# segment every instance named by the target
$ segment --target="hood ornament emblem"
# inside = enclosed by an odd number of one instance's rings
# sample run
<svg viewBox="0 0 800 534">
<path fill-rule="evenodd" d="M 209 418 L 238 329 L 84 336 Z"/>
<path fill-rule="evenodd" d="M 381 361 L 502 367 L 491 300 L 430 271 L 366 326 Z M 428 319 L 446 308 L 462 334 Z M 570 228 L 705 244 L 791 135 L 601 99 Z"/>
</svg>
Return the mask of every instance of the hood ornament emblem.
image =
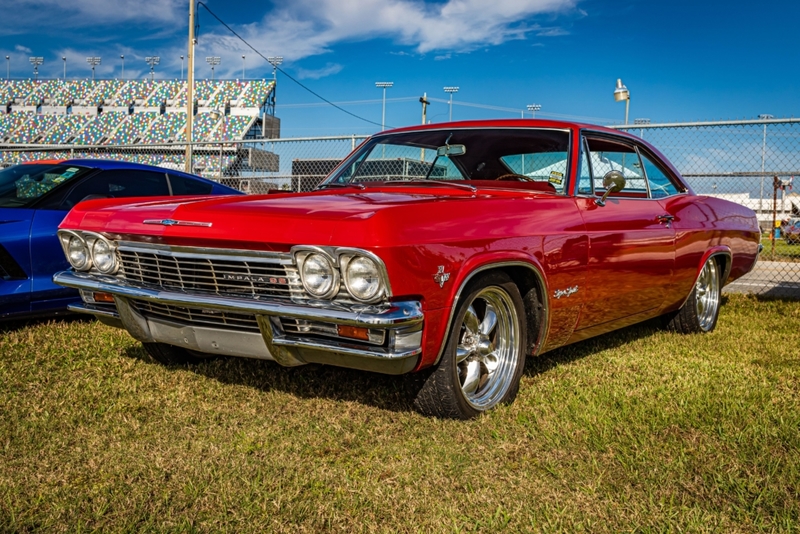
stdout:
<svg viewBox="0 0 800 534">
<path fill-rule="evenodd" d="M 211 227 L 213 223 L 209 222 L 183 221 L 171 219 L 147 219 L 143 221 L 143 224 L 159 225 L 166 226 L 181 226 L 204 227 Z"/>
<path fill-rule="evenodd" d="M 444 270 L 445 267 L 442 265 L 440 265 L 436 274 L 432 275 L 434 280 L 441 288 L 443 288 L 444 283 L 448 281 L 450 277 L 450 273 L 445 273 Z"/>
</svg>

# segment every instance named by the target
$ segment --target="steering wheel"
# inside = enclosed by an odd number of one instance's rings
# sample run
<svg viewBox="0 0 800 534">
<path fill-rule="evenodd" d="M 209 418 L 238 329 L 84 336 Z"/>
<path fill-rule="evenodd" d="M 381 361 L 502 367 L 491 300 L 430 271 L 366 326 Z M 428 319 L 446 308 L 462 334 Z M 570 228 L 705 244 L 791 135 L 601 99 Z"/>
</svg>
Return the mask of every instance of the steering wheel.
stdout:
<svg viewBox="0 0 800 534">
<path fill-rule="evenodd" d="M 508 173 L 495 178 L 496 181 L 534 181 L 531 177 L 519 174 L 513 173 Z"/>
</svg>

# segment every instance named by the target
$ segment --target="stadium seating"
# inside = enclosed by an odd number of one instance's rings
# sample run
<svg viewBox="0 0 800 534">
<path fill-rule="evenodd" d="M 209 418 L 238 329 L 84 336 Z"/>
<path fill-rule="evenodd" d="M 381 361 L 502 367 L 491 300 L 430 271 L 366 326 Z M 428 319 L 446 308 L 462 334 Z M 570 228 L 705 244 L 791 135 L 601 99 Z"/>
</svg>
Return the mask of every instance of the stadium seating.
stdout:
<svg viewBox="0 0 800 534">
<path fill-rule="evenodd" d="M 255 80 L 250 82 L 249 83 L 247 88 L 239 101 L 239 106 L 248 108 L 261 107 L 267 99 L 268 95 L 274 89 L 274 81 Z"/>
<path fill-rule="evenodd" d="M 237 100 L 244 89 L 246 84 L 236 81 L 221 81 L 213 94 L 209 99 L 207 106 L 211 108 L 223 109 L 225 105 Z"/>
<path fill-rule="evenodd" d="M 147 99 L 144 104 L 145 107 L 158 107 L 163 103 L 173 100 L 177 95 L 185 86 L 183 82 L 176 80 L 166 80 L 158 83 L 151 95 Z"/>
<path fill-rule="evenodd" d="M 111 137 L 108 138 L 105 144 L 109 145 L 126 144 L 132 144 L 141 139 L 145 132 L 158 115 L 157 113 L 136 113 L 128 116 L 126 120 L 118 127 Z"/>
<path fill-rule="evenodd" d="M 8 137 L 24 122 L 28 120 L 31 114 L 26 112 L 17 112 L 12 114 L 0 113 L 0 140 L 4 140 Z"/>
<path fill-rule="evenodd" d="M 28 119 L 18 127 L 8 139 L 9 143 L 34 143 L 38 142 L 45 132 L 57 123 L 59 116 L 53 115 L 31 114 Z"/>
<path fill-rule="evenodd" d="M 123 80 L 107 80 L 105 81 L 98 82 L 94 89 L 85 101 L 87 105 L 94 106 L 98 106 L 104 104 L 110 104 L 115 101 L 115 97 L 125 83 Z"/>
<path fill-rule="evenodd" d="M 142 101 L 154 90 L 155 82 L 150 80 L 130 80 L 125 83 L 114 100 L 114 104 L 120 106 L 128 105 L 130 102 L 140 103 L 136 101 Z"/>
<path fill-rule="evenodd" d="M 87 122 L 79 134 L 72 142 L 76 144 L 99 144 L 105 138 L 109 136 L 118 125 L 128 117 L 128 113 L 122 112 L 108 111 L 96 116 L 91 121 Z"/>
<path fill-rule="evenodd" d="M 143 136 L 141 142 L 146 144 L 172 142 L 178 139 L 179 134 L 183 129 L 186 123 L 186 113 L 174 112 L 158 116 L 152 123 L 150 127 Z"/>
<path fill-rule="evenodd" d="M 255 118 L 251 116 L 226 116 L 222 125 L 217 128 L 217 137 L 224 140 L 231 140 L 242 139 L 251 125 Z"/>
<path fill-rule="evenodd" d="M 73 138 L 83 125 L 89 120 L 89 116 L 71 114 L 70 115 L 58 116 L 58 121 L 55 126 L 48 130 L 41 141 L 44 144 L 62 144 L 66 143 Z"/>
<path fill-rule="evenodd" d="M 208 113 L 199 113 L 194 117 L 193 124 L 193 139 L 197 141 L 205 141 L 214 139 L 215 129 L 220 123 L 220 118 Z M 180 140 L 186 140 L 185 130 L 180 136 Z"/>
</svg>

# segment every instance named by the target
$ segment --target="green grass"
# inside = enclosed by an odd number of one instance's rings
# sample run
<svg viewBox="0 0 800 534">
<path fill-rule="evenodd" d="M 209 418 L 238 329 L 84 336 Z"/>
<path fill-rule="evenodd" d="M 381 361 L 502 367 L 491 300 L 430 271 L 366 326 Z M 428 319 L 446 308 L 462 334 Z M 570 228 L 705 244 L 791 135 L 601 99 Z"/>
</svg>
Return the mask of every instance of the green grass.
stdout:
<svg viewBox="0 0 800 534">
<path fill-rule="evenodd" d="M 127 334 L 87 320 L 0 325 L 0 532 L 166 531 L 171 532 L 635 532 L 797 532 L 800 521 L 800 302 L 767 300 L 733 294 L 725 299 L 717 330 L 709 335 L 683 336 L 663 331 L 651 322 L 556 351 L 529 362 L 517 401 L 469 423 L 428 419 L 412 411 L 412 396 L 420 381 L 415 377 L 389 377 L 319 366 L 284 369 L 273 363 L 239 359 L 218 359 L 194 368 L 166 368 L 153 363 Z"/>
<path fill-rule="evenodd" d="M 790 244 L 782 237 L 774 240 L 774 253 L 773 250 L 773 242 L 769 235 L 762 235 L 761 242 L 764 248 L 760 256 L 762 260 L 775 261 L 779 261 L 800 262 L 800 243 L 796 244 Z"/>
</svg>

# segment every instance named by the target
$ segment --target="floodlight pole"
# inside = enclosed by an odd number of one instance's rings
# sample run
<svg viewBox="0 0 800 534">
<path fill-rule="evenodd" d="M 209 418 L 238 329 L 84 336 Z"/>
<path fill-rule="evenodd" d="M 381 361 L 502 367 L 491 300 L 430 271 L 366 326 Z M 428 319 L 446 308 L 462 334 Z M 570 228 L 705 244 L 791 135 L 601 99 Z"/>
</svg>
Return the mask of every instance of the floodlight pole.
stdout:
<svg viewBox="0 0 800 534">
<path fill-rule="evenodd" d="M 101 64 L 101 57 L 93 56 L 86 58 L 86 62 L 91 66 L 92 72 L 92 79 L 94 82 L 95 78 L 95 67 L 100 64 Z"/>
<path fill-rule="evenodd" d="M 211 66 L 212 76 L 212 82 L 214 79 L 214 74 L 215 66 L 220 64 L 221 58 L 216 56 L 209 56 L 211 57 L 206 57 L 206 62 Z"/>
<path fill-rule="evenodd" d="M 37 80 L 38 78 L 38 67 L 43 64 L 43 57 L 30 57 L 29 60 L 32 65 L 33 65 L 34 69 L 34 79 Z"/>
<path fill-rule="evenodd" d="M 539 104 L 528 104 L 526 109 L 532 113 L 532 118 L 536 119 L 535 118 L 535 113 L 541 109 L 541 105 Z"/>
<path fill-rule="evenodd" d="M 154 80 L 154 66 L 159 64 L 160 62 L 160 57 L 158 56 L 150 56 L 145 59 L 146 63 L 150 66 L 151 80 L 151 81 Z"/>
<path fill-rule="evenodd" d="M 446 86 L 443 91 L 450 95 L 448 105 L 449 103 L 449 121 L 452 121 L 452 112 L 453 94 L 459 92 L 459 87 L 455 86 Z"/>
<path fill-rule="evenodd" d="M 274 113 L 274 107 L 276 103 L 277 77 L 276 79 L 278 67 L 282 64 L 284 60 L 283 56 L 272 56 L 267 58 L 268 62 L 273 66 L 273 82 L 272 97 L 273 115 Z M 263 124 L 262 122 L 262 136 L 264 131 Z"/>
<path fill-rule="evenodd" d="M 194 47 L 196 43 L 194 32 L 195 26 L 195 0 L 189 0 L 190 5 L 189 14 L 189 31 L 187 53 L 188 62 L 187 101 L 185 136 L 187 141 L 185 157 L 185 164 L 184 171 L 190 174 L 193 170 L 192 160 L 193 156 L 193 123 L 194 101 Z"/>
<path fill-rule="evenodd" d="M 393 87 L 393 82 L 375 82 L 375 87 L 383 89 L 382 110 L 381 132 L 385 130 L 385 111 L 386 93 L 386 89 Z"/>
</svg>

